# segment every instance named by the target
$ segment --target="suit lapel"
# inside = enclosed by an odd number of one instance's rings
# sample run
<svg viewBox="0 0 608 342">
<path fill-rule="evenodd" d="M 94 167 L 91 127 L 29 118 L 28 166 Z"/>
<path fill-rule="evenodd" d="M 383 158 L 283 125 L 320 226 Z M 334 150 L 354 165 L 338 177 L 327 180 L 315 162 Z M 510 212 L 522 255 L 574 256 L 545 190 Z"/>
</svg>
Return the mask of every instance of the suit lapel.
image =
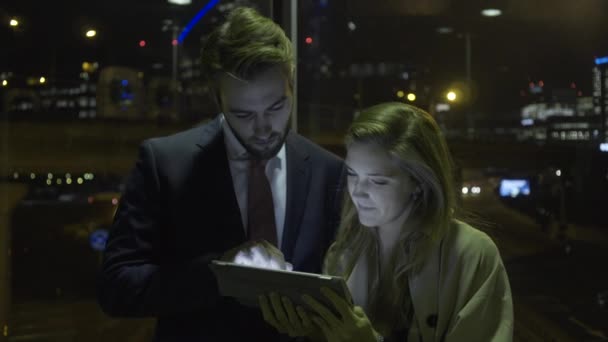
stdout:
<svg viewBox="0 0 608 342">
<path fill-rule="evenodd" d="M 232 248 L 236 244 L 244 242 L 246 238 L 239 207 L 235 194 L 234 187 L 226 152 L 221 125 L 219 117 L 203 127 L 201 138 L 197 144 L 202 149 L 197 162 L 198 175 L 208 175 L 208 179 L 201 179 L 200 185 L 197 190 L 204 198 L 203 204 L 212 200 L 209 207 L 217 207 L 216 217 L 216 221 L 220 224 L 222 231 L 218 233 L 225 238 L 218 240 L 228 244 L 227 248 Z M 220 227 L 215 227 L 215 229 L 220 229 Z"/>
<path fill-rule="evenodd" d="M 294 133 L 290 133 L 286 140 L 287 178 L 287 188 L 285 221 L 283 230 L 282 245 L 282 251 L 286 260 L 293 260 L 293 253 L 301 224 L 301 220 L 305 209 L 309 186 L 311 169 L 308 152 L 298 143 L 297 137 Z"/>
</svg>

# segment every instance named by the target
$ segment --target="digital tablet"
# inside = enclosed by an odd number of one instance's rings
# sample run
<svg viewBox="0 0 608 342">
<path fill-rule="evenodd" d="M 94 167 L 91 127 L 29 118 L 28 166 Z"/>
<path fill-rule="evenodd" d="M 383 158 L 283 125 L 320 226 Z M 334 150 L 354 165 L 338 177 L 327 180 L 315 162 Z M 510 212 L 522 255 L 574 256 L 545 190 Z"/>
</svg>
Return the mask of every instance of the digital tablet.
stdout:
<svg viewBox="0 0 608 342">
<path fill-rule="evenodd" d="M 352 298 L 344 279 L 340 277 L 293 271 L 287 271 L 261 268 L 214 260 L 210 266 L 216 276 L 220 293 L 223 296 L 232 297 L 244 305 L 251 306 L 259 306 L 258 296 L 274 292 L 291 299 L 294 304 L 309 308 L 300 298 L 304 293 L 309 295 L 332 310 L 334 306 L 320 291 L 321 287 L 326 287 L 331 289 L 352 305 Z"/>
</svg>

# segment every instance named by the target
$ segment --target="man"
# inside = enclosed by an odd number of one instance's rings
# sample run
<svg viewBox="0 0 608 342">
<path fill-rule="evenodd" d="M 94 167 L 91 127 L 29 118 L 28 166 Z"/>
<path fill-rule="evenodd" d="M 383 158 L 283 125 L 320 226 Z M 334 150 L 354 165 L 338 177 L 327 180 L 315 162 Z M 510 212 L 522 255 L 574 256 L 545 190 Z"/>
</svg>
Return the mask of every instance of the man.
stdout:
<svg viewBox="0 0 608 342">
<path fill-rule="evenodd" d="M 340 159 L 289 130 L 293 101 L 294 59 L 289 40 L 276 24 L 249 8 L 237 8 L 228 16 L 227 21 L 212 33 L 204 47 L 202 61 L 207 75 L 214 86 L 217 101 L 223 113 L 208 124 L 167 137 L 147 140 L 141 145 L 138 160 L 126 184 L 106 248 L 99 283 L 99 299 L 102 309 L 111 316 L 157 317 L 156 341 L 275 341 L 279 337 L 262 319 L 259 310 L 246 308 L 219 295 L 215 279 L 208 266 L 211 260 L 233 256 L 235 251 L 251 249 L 252 241 L 265 240 L 259 246 L 276 245 L 295 270 L 319 273 L 325 251 L 333 238 L 338 223 L 343 164 Z"/>
</svg>

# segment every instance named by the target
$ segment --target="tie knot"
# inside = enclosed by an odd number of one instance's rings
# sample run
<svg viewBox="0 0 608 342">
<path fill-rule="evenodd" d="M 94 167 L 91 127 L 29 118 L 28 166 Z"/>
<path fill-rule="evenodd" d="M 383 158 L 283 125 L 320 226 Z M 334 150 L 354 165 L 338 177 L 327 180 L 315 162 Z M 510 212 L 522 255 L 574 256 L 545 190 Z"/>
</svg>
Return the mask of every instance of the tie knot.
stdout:
<svg viewBox="0 0 608 342">
<path fill-rule="evenodd" d="M 253 168 L 258 169 L 264 169 L 268 161 L 268 159 L 250 159 L 250 167 Z"/>
</svg>

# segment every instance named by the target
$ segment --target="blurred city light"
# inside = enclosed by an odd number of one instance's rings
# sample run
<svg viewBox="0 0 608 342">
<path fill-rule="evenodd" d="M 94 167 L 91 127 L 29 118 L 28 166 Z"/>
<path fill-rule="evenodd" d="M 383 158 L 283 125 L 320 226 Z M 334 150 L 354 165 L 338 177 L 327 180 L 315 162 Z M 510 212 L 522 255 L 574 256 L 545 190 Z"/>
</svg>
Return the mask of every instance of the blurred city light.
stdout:
<svg viewBox="0 0 608 342">
<path fill-rule="evenodd" d="M 436 112 L 446 112 L 450 110 L 450 105 L 445 103 L 438 103 L 435 108 Z"/>
<path fill-rule="evenodd" d="M 95 37 L 97 33 L 96 30 L 88 30 L 85 35 L 86 35 L 87 38 L 91 38 Z"/>
<path fill-rule="evenodd" d="M 456 93 L 453 91 L 449 91 L 446 95 L 447 100 L 451 101 L 455 101 L 457 97 Z"/>
<path fill-rule="evenodd" d="M 556 176 L 560 177 L 562 173 L 561 174 L 561 170 L 557 169 L 559 170 L 556 170 L 555 175 L 556 173 Z"/>
<path fill-rule="evenodd" d="M 400 90 L 396 92 L 396 94 L 398 98 L 403 98 L 405 95 L 404 91 Z"/>
<path fill-rule="evenodd" d="M 3 80 L 2 82 L 2 86 L 7 86 L 8 85 L 8 81 L 7 80 Z"/>
<path fill-rule="evenodd" d="M 83 184 L 83 179 L 80 177 L 77 178 L 77 183 L 79 184 Z"/>
<path fill-rule="evenodd" d="M 534 119 L 528 118 L 524 119 L 521 120 L 521 125 L 524 126 L 530 126 L 534 125 Z"/>
<path fill-rule="evenodd" d="M 32 179 L 32 180 L 36 178 L 36 177 L 35 173 L 30 173 L 30 179 Z"/>
<path fill-rule="evenodd" d="M 146 41 L 144 40 L 140 40 L 139 45 L 139 46 L 143 48 L 144 47 L 146 46 Z"/>
<path fill-rule="evenodd" d="M 305 39 L 305 43 L 308 44 L 312 44 L 313 40 L 312 37 L 306 37 Z"/>
<path fill-rule="evenodd" d="M 350 31 L 352 31 L 356 30 L 356 24 L 354 22 L 350 21 L 347 25 Z"/>
<path fill-rule="evenodd" d="M 467 187 L 462 187 L 462 194 L 466 194 L 464 195 L 468 194 L 469 190 L 469 188 Z"/>
<path fill-rule="evenodd" d="M 190 0 L 168 0 L 168 3 L 176 5 L 190 5 L 192 1 Z"/>
<path fill-rule="evenodd" d="M 453 32 L 455 30 L 451 27 L 439 27 L 435 30 L 439 33 L 442 34 L 448 34 Z"/>
<path fill-rule="evenodd" d="M 19 25 L 19 21 L 17 19 L 13 18 L 11 18 L 9 22 L 9 25 L 12 27 L 17 27 Z"/>
<path fill-rule="evenodd" d="M 601 143 L 599 147 L 600 147 L 600 151 L 604 152 L 608 152 L 608 143 Z"/>
<path fill-rule="evenodd" d="M 481 12 L 482 15 L 488 17 L 496 17 L 501 15 L 502 13 L 503 12 L 499 9 L 495 8 L 486 8 L 488 9 L 483 9 Z"/>
<path fill-rule="evenodd" d="M 598 65 L 604 64 L 608 64 L 608 56 L 604 57 L 596 58 L 595 60 L 595 64 Z"/>
<path fill-rule="evenodd" d="M 46 82 L 46 78 L 44 77 L 40 77 L 39 82 L 40 84 L 44 84 Z"/>
<path fill-rule="evenodd" d="M 407 99 L 411 102 L 415 101 L 416 99 L 416 95 L 414 93 L 410 93 L 407 95 Z"/>
<path fill-rule="evenodd" d="M 171 46 L 176 46 L 178 45 L 178 41 L 177 39 L 173 39 L 171 43 L 173 45 Z"/>
</svg>

